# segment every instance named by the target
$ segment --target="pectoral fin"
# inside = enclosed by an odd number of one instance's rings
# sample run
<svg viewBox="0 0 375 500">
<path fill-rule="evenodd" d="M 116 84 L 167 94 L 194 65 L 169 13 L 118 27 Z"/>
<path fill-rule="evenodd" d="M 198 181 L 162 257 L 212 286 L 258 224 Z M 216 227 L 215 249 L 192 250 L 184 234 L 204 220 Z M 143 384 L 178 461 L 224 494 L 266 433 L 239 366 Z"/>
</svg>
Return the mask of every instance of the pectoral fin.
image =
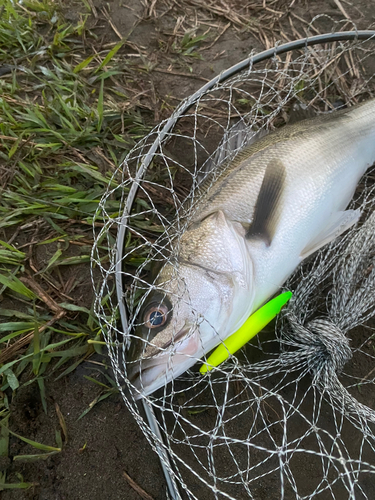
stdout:
<svg viewBox="0 0 375 500">
<path fill-rule="evenodd" d="M 322 247 L 332 241 L 348 229 L 358 221 L 361 215 L 360 210 L 347 210 L 343 212 L 341 210 L 333 217 L 327 227 L 302 251 L 301 256 L 302 260 L 309 256 Z"/>
<path fill-rule="evenodd" d="M 254 237 L 262 239 L 269 247 L 275 233 L 280 213 L 280 204 L 284 187 L 286 174 L 284 166 L 280 160 L 276 160 L 267 166 L 254 211 L 254 218 L 245 237 L 250 238 Z"/>
</svg>

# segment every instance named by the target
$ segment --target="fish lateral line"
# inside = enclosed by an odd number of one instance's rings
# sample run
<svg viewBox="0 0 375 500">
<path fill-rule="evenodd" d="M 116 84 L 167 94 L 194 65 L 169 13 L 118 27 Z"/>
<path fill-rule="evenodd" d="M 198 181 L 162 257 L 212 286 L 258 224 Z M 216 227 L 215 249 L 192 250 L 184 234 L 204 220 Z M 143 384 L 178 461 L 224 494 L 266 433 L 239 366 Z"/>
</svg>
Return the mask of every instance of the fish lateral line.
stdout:
<svg viewBox="0 0 375 500">
<path fill-rule="evenodd" d="M 217 347 L 200 369 L 200 373 L 204 374 L 225 361 L 228 357 L 236 352 L 254 337 L 269 323 L 277 316 L 285 304 L 289 301 L 293 294 L 289 290 L 272 299 L 250 316 L 240 328 Z"/>
</svg>

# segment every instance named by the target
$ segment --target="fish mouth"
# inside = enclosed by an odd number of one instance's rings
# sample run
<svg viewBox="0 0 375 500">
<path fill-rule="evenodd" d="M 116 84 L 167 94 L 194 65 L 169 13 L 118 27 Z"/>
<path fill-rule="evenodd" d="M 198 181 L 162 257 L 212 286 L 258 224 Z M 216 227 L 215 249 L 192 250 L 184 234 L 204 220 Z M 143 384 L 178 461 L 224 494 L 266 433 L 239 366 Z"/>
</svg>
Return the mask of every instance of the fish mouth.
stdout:
<svg viewBox="0 0 375 500">
<path fill-rule="evenodd" d="M 147 354 L 136 360 L 128 362 L 128 367 L 129 371 L 128 378 L 134 398 L 137 400 L 152 393 L 183 373 L 193 365 L 197 360 L 197 355 L 200 346 L 198 329 L 196 329 L 192 332 L 191 326 L 186 326 L 179 331 L 173 338 L 160 347 L 154 348 L 152 354 Z"/>
</svg>

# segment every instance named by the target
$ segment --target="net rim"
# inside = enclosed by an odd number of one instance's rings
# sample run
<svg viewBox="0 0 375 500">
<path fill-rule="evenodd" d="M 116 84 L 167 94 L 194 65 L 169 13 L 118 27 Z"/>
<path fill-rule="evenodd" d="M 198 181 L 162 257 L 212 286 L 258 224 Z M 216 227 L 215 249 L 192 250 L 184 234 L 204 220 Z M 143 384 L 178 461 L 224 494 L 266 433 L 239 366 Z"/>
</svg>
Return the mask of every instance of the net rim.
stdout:
<svg viewBox="0 0 375 500">
<path fill-rule="evenodd" d="M 161 143 L 174 127 L 179 119 L 204 95 L 220 84 L 249 67 L 282 54 L 320 44 L 338 42 L 365 40 L 375 39 L 375 30 L 351 30 L 353 31 L 333 32 L 307 37 L 283 44 L 278 45 L 242 60 L 221 73 L 205 84 L 193 94 L 185 99 L 175 110 L 158 133 L 157 137 L 144 156 L 140 165 L 137 170 L 127 197 L 125 206 L 119 221 L 119 227 L 116 240 L 115 257 L 115 272 L 116 292 L 122 327 L 125 333 L 128 329 L 128 317 L 126 307 L 123 299 L 124 295 L 123 283 L 121 278 L 124 244 L 129 215 L 136 197 L 139 185 L 154 157 Z M 154 441 L 167 484 L 167 490 L 172 500 L 180 500 L 181 498 L 167 450 L 162 446 L 163 440 L 151 403 L 144 397 L 141 401 L 150 428 L 156 439 Z"/>
</svg>

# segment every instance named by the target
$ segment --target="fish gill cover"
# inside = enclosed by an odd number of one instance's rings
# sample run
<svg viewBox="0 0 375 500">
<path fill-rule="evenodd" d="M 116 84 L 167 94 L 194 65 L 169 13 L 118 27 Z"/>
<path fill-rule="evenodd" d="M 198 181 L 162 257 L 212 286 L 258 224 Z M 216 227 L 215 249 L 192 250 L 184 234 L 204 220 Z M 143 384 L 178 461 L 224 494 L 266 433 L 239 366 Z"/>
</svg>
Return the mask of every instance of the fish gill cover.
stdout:
<svg viewBox="0 0 375 500">
<path fill-rule="evenodd" d="M 143 399 L 157 415 L 157 430 L 151 428 L 137 399 L 140 389 L 134 387 L 130 354 L 139 340 L 138 328 L 144 319 L 140 313 L 150 294 L 164 290 L 155 277 L 166 262 L 173 264 L 172 280 L 180 275 L 176 255 L 182 235 L 194 215 L 200 196 L 212 187 L 225 166 L 255 134 L 283 127 L 293 116 L 296 108 L 303 108 L 316 115 L 351 106 L 372 98 L 375 90 L 375 40 L 369 39 L 326 43 L 274 56 L 258 64 L 251 64 L 228 80 L 217 84 L 194 100 L 188 98 L 182 105 L 192 105 L 167 134 L 163 133 L 164 121 L 138 143 L 115 174 L 120 183 L 109 185 L 97 212 L 104 224 L 93 251 L 92 265 L 101 269 L 102 281 L 94 284 L 97 293 L 96 310 L 105 335 L 114 372 L 125 402 L 149 441 L 169 470 L 171 477 L 182 489 L 181 497 L 192 499 L 228 498 L 333 499 L 375 498 L 375 401 L 374 397 L 375 359 L 373 332 L 375 268 L 375 193 L 374 172 L 370 169 L 362 179 L 349 208 L 361 210 L 361 219 L 342 235 L 304 261 L 282 287 L 294 296 L 278 317 L 275 328 L 269 328 L 224 363 L 203 376 L 198 371 L 202 364 L 197 358 L 190 369 Z M 148 332 L 165 321 L 164 312 L 156 308 L 148 314 Z M 141 177 L 136 174 L 156 140 L 158 148 L 152 151 L 152 161 Z M 119 198 L 118 213 L 109 215 L 105 207 Z M 143 339 L 143 355 L 148 347 L 154 349 L 153 336 Z M 274 491 L 267 491 L 263 478 L 274 479 Z M 117 249 L 113 238 L 122 233 Z M 126 201 L 135 194 L 130 211 Z M 179 309 L 181 300 L 174 301 L 174 309 Z M 205 319 L 197 316 L 197 324 Z"/>
</svg>

